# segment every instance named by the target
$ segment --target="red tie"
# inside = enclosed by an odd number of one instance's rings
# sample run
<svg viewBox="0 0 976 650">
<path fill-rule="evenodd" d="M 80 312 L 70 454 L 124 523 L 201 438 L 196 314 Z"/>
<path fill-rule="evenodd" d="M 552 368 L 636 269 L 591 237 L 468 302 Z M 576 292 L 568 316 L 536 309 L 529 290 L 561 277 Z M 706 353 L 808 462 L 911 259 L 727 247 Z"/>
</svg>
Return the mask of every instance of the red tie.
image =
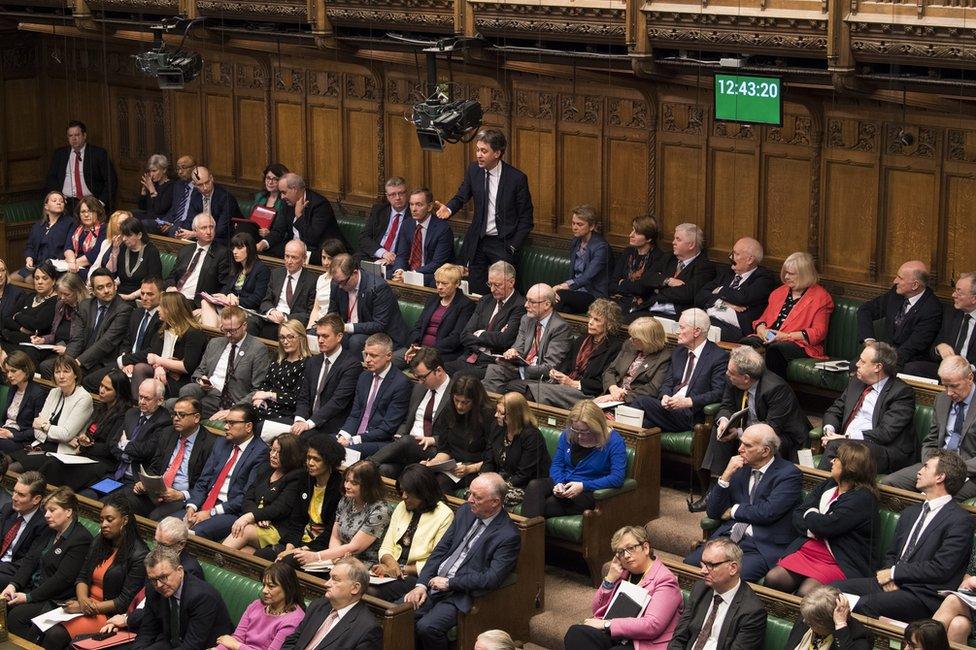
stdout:
<svg viewBox="0 0 976 650">
<path fill-rule="evenodd" d="M 210 511 L 216 504 L 220 491 L 230 472 L 238 456 L 240 450 L 238 446 L 234 446 L 232 453 L 230 457 L 220 472 L 215 483 L 201 507 L 201 511 Z"/>
<path fill-rule="evenodd" d="M 535 360 L 538 354 L 538 350 L 541 337 L 542 327 L 541 322 L 536 322 L 535 331 L 533 342 L 528 354 L 525 358 L 525 361 L 531 365 Z"/>
<path fill-rule="evenodd" d="M 853 409 L 844 423 L 841 433 L 843 434 L 856 416 L 860 410 L 867 396 L 873 388 L 873 385 L 867 385 L 863 390 Z"/>
<path fill-rule="evenodd" d="M 421 267 L 423 262 L 422 247 L 422 238 L 423 226 L 418 221 L 412 242 L 409 260 L 409 266 L 411 270 L 416 270 Z"/>
<path fill-rule="evenodd" d="M 82 174 L 81 171 L 81 157 L 79 152 L 75 152 L 74 178 L 75 193 L 75 197 L 79 199 L 83 198 Z"/>
<path fill-rule="evenodd" d="M 400 220 L 400 212 L 394 212 L 394 216 L 391 228 L 383 244 L 383 248 L 387 251 L 392 251 L 394 247 L 394 243 L 398 232 Z"/>
<path fill-rule="evenodd" d="M 293 299 L 293 289 L 292 276 L 289 274 L 287 278 L 287 282 L 285 295 L 287 304 L 291 306 Z"/>
<path fill-rule="evenodd" d="M 0 545 L 0 557 L 4 556 L 16 537 L 23 521 L 23 517 L 18 515 L 14 523 L 4 536 L 2 542 Z"/>
<path fill-rule="evenodd" d="M 430 389 L 428 402 L 423 417 L 423 435 L 426 437 L 432 437 L 432 425 L 435 396 L 435 391 Z"/>
<path fill-rule="evenodd" d="M 167 488 L 172 488 L 173 482 L 178 471 L 182 463 L 186 449 L 186 439 L 181 438 L 179 442 L 179 447 L 174 458 L 163 477 L 164 483 Z"/>
</svg>

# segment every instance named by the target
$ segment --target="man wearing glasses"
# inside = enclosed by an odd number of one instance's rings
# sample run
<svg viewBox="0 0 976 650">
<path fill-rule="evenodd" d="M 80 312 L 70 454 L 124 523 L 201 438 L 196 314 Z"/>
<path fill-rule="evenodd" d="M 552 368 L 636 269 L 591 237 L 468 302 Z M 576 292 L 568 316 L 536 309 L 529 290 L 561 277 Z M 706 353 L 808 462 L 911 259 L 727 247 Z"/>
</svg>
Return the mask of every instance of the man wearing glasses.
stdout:
<svg viewBox="0 0 976 650">
<path fill-rule="evenodd" d="M 249 396 L 261 386 L 269 366 L 269 357 L 264 345 L 253 337 L 248 337 L 246 330 L 246 314 L 239 306 L 228 306 L 221 311 L 221 330 L 225 337 L 210 339 L 201 362 L 192 375 L 193 382 L 181 387 L 180 397 L 193 397 L 201 401 L 203 418 L 223 419 L 232 405 L 248 401 Z"/>
<path fill-rule="evenodd" d="M 354 257 L 348 254 L 339 254 L 333 258 L 331 266 L 332 282 L 329 306 L 330 313 L 336 313 L 345 321 L 343 346 L 355 354 L 362 352 L 368 337 L 374 334 L 385 333 L 391 338 L 395 349 L 406 346 L 408 334 L 396 297 L 385 280 L 377 275 L 361 272 Z"/>
<path fill-rule="evenodd" d="M 392 177 L 385 182 L 385 200 L 374 205 L 359 239 L 357 251 L 361 259 L 379 262 L 387 266 L 392 265 L 396 259 L 395 246 L 400 230 L 408 216 L 408 196 L 407 183 L 402 177 Z"/>
</svg>

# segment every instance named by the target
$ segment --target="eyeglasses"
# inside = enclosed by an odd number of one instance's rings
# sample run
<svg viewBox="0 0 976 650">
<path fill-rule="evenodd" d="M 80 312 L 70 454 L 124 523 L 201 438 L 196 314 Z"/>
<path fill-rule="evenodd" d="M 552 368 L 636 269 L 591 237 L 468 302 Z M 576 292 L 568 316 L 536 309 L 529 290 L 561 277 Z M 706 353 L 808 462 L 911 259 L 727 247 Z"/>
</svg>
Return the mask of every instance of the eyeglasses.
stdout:
<svg viewBox="0 0 976 650">
<path fill-rule="evenodd" d="M 486 284 L 490 289 L 501 288 L 504 286 L 504 282 L 496 282 L 488 281 Z"/>
<path fill-rule="evenodd" d="M 297 340 L 299 337 L 295 335 L 291 334 L 283 334 L 278 337 L 279 341 L 286 341 Z"/>
<path fill-rule="evenodd" d="M 432 374 L 435 370 L 429 370 L 429 371 L 421 375 L 422 374 L 416 374 L 415 376 L 418 381 L 423 381 Z"/>
<path fill-rule="evenodd" d="M 537 304 L 541 304 L 545 302 L 547 302 L 547 300 L 542 300 L 526 299 L 526 303 Z"/>
<path fill-rule="evenodd" d="M 225 419 L 224 422 L 226 426 L 242 424 L 246 422 L 247 421 L 241 420 L 235 420 Z"/>
<path fill-rule="evenodd" d="M 571 427 L 570 432 L 578 436 L 581 435 L 586 435 L 590 433 L 590 429 L 588 428 L 581 429 L 573 427 Z"/>
<path fill-rule="evenodd" d="M 265 177 L 266 182 L 267 181 L 276 182 L 279 180 L 279 177 L 271 175 L 269 175 Z"/>
<path fill-rule="evenodd" d="M 201 413 L 196 411 L 192 412 L 180 412 L 174 411 L 172 415 L 173 419 L 183 419 Z"/>
<path fill-rule="evenodd" d="M 241 324 L 235 327 L 231 328 L 221 328 L 221 332 L 224 334 L 232 334 L 237 331 L 241 329 L 244 325 L 244 323 L 241 323 Z"/>
<path fill-rule="evenodd" d="M 622 559 L 626 556 L 632 556 L 638 548 L 642 547 L 644 543 L 638 543 L 615 550 L 614 554 L 617 558 Z"/>
<path fill-rule="evenodd" d="M 147 579 L 153 584 L 159 584 L 166 583 L 173 574 L 174 572 L 169 573 L 155 577 L 151 577 L 147 576 Z"/>
<path fill-rule="evenodd" d="M 729 559 L 714 563 L 701 560 L 700 563 L 702 567 L 710 572 L 715 570 L 718 567 L 722 565 L 731 561 Z"/>
</svg>

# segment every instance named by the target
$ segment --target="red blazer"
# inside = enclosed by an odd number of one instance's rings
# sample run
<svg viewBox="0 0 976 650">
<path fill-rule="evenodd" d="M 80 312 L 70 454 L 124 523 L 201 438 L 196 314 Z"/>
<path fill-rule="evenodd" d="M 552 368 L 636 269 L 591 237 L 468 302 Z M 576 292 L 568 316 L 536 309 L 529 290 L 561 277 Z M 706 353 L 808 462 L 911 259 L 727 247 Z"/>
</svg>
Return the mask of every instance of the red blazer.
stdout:
<svg viewBox="0 0 976 650">
<path fill-rule="evenodd" d="M 780 329 L 785 333 L 805 332 L 806 338 L 794 341 L 808 357 L 819 359 L 827 359 L 823 344 L 827 334 L 830 317 L 834 308 L 834 303 L 829 293 L 820 284 L 814 284 L 807 289 L 788 315 Z M 762 323 L 767 327 L 776 320 L 790 290 L 786 285 L 781 285 L 770 294 L 767 308 L 761 316 L 753 322 L 753 328 Z"/>
<path fill-rule="evenodd" d="M 639 585 L 651 595 L 651 601 L 640 618 L 614 618 L 611 623 L 611 635 L 614 639 L 625 638 L 633 641 L 635 650 L 666 650 L 681 614 L 683 607 L 683 599 L 675 575 L 665 567 L 659 558 L 655 558 Z M 594 616 L 600 618 L 606 613 L 616 589 L 606 589 L 602 584 L 593 598 L 593 608 Z M 625 569 L 621 575 L 621 580 L 626 580 L 629 575 Z"/>
</svg>

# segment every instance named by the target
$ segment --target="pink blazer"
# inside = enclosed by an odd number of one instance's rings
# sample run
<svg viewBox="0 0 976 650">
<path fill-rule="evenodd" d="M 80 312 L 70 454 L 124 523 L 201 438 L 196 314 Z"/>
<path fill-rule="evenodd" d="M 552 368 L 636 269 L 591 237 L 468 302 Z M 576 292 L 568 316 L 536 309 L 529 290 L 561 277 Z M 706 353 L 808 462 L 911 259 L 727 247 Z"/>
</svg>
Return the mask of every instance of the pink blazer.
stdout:
<svg viewBox="0 0 976 650">
<path fill-rule="evenodd" d="M 633 641 L 635 650 L 666 650 L 674 631 L 683 608 L 683 598 L 676 578 L 672 572 L 663 565 L 659 558 L 655 559 L 639 585 L 651 595 L 651 601 L 640 618 L 612 619 L 610 631 L 613 638 L 625 638 Z M 606 590 L 602 584 L 594 596 L 593 605 L 594 616 L 602 617 L 609 606 L 616 588 Z M 626 570 L 622 572 L 621 580 L 625 580 L 629 575 Z"/>
<path fill-rule="evenodd" d="M 806 339 L 794 341 L 810 358 L 825 359 L 824 343 L 834 305 L 831 295 L 820 285 L 815 283 L 807 289 L 788 315 L 780 330 L 789 333 L 801 331 L 806 332 Z M 753 324 L 754 328 L 760 323 L 768 327 L 776 320 L 790 290 L 786 285 L 780 285 L 770 295 L 766 310 Z"/>
</svg>

